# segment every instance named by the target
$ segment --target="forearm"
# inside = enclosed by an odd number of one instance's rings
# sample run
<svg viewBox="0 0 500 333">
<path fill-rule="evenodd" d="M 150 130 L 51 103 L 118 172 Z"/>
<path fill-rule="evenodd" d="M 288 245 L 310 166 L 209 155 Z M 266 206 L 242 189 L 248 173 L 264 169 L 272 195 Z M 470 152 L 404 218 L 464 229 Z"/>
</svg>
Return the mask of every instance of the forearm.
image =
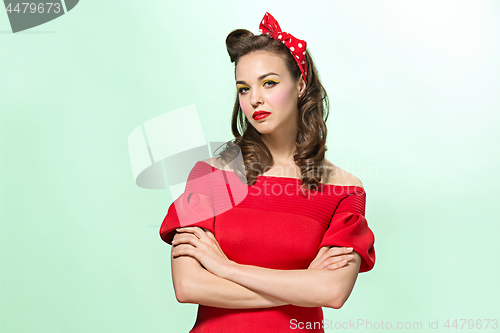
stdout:
<svg viewBox="0 0 500 333">
<path fill-rule="evenodd" d="M 224 308 L 262 308 L 286 305 L 287 303 L 265 294 L 260 293 L 249 289 L 241 285 L 215 275 L 204 268 L 200 264 L 196 259 L 188 256 L 181 256 L 172 259 L 171 263 L 174 286 L 176 293 L 178 300 L 184 303 L 191 303 Z M 189 245 L 179 245 L 174 248 L 178 248 Z"/>
<path fill-rule="evenodd" d="M 262 294 L 266 294 L 290 304 L 305 307 L 314 307 L 319 306 L 323 307 L 340 308 L 347 298 L 355 283 L 347 276 L 358 267 L 359 271 L 359 264 L 354 263 L 337 270 L 310 269 L 288 270 L 278 270 L 249 265 L 244 265 L 235 263 L 227 270 L 227 274 L 223 277 Z"/>
</svg>

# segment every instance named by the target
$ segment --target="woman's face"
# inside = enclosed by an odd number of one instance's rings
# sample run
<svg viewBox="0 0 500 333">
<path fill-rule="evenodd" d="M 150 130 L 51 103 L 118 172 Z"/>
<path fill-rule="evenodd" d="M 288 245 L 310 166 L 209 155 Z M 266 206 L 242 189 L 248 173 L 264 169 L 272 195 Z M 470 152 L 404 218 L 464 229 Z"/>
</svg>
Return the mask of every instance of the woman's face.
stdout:
<svg viewBox="0 0 500 333">
<path fill-rule="evenodd" d="M 302 94 L 306 86 L 301 76 L 297 81 L 291 77 L 283 59 L 273 53 L 265 51 L 257 51 L 242 56 L 239 60 L 235 71 L 236 85 L 238 90 L 239 102 L 241 109 L 251 124 L 262 134 L 266 134 L 271 133 L 278 128 L 292 129 L 297 127 L 297 115 L 298 111 L 297 104 L 299 94 Z M 255 118 L 258 111 L 266 111 L 267 117 Z"/>
</svg>

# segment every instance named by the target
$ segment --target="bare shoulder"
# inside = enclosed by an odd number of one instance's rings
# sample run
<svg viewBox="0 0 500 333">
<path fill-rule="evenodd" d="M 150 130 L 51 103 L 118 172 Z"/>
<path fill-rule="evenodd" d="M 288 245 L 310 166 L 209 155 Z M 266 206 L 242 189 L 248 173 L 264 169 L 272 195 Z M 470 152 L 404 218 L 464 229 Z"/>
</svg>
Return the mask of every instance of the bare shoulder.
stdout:
<svg viewBox="0 0 500 333">
<path fill-rule="evenodd" d="M 222 163 L 222 162 L 220 159 L 216 158 L 208 158 L 204 160 L 201 160 L 215 168 L 228 171 L 232 171 L 232 169 L 226 164 Z"/>
<path fill-rule="evenodd" d="M 202 161 L 212 166 L 214 166 L 213 161 L 213 159 L 212 158 L 208 158 L 204 160 L 202 160 Z"/>
<path fill-rule="evenodd" d="M 324 184 L 330 184 L 348 186 L 358 186 L 362 188 L 364 187 L 360 179 L 343 169 L 335 165 L 331 162 L 325 158 L 324 161 L 324 166 L 325 170 L 324 175 Z"/>
</svg>

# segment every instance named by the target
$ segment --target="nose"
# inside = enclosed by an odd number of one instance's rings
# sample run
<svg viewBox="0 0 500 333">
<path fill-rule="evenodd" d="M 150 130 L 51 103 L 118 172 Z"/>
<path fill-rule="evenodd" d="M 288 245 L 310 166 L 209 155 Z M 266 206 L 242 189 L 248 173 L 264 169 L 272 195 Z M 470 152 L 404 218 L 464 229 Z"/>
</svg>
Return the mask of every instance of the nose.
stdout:
<svg viewBox="0 0 500 333">
<path fill-rule="evenodd" d="M 263 98 L 261 92 L 258 90 L 260 89 L 252 89 L 251 92 L 251 100 L 250 98 L 251 104 L 255 107 L 259 106 L 258 105 L 263 103 Z"/>
</svg>

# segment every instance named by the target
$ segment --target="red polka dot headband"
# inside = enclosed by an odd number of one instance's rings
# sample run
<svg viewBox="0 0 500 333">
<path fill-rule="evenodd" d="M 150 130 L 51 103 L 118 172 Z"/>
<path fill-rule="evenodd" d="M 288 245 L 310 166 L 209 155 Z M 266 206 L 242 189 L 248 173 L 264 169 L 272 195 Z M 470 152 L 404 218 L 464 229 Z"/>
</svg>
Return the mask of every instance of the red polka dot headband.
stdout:
<svg viewBox="0 0 500 333">
<path fill-rule="evenodd" d="M 306 41 L 296 38 L 292 35 L 288 33 L 282 31 L 277 21 L 270 13 L 266 12 L 263 19 L 260 24 L 259 30 L 262 34 L 266 34 L 274 39 L 279 41 L 283 43 L 291 52 L 301 71 L 305 82 L 307 83 L 306 77 L 307 73 L 307 66 L 305 57 L 306 45 L 307 45 Z"/>
</svg>

